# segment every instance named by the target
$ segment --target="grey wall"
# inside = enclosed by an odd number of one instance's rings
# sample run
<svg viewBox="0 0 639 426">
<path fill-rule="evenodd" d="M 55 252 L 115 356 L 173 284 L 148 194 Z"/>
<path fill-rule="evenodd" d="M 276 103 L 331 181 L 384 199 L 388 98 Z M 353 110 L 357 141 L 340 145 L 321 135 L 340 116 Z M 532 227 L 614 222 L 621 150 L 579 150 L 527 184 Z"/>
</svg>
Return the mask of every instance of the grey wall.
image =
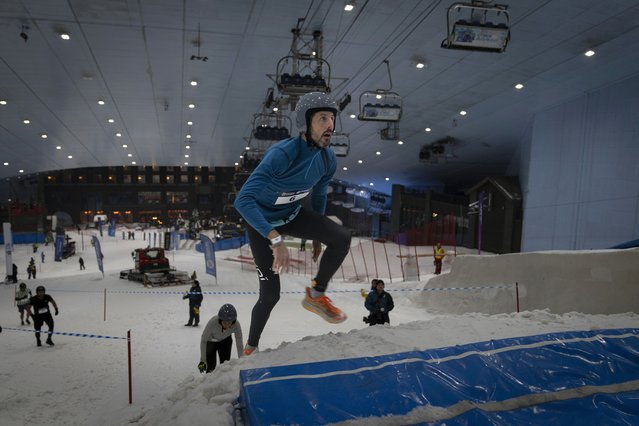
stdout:
<svg viewBox="0 0 639 426">
<path fill-rule="evenodd" d="M 522 141 L 522 177 L 521 182 L 524 195 L 524 214 L 522 251 L 557 249 L 581 249 L 604 248 L 626 241 L 639 238 L 639 77 L 633 77 L 537 114 L 532 125 L 529 153 L 525 148 L 527 140 Z"/>
</svg>

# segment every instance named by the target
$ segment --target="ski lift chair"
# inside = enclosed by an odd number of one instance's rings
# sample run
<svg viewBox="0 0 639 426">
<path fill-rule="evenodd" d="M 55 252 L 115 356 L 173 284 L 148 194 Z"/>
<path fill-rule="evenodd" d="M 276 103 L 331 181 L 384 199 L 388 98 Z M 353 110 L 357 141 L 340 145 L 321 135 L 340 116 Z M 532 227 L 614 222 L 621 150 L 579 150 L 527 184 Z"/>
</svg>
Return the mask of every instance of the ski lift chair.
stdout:
<svg viewBox="0 0 639 426">
<path fill-rule="evenodd" d="M 332 135 L 330 146 L 334 152 L 337 157 L 345 157 L 348 155 L 350 148 L 350 139 L 348 134 L 336 132 Z"/>
<path fill-rule="evenodd" d="M 379 89 L 375 91 L 366 91 L 361 94 L 359 100 L 360 112 L 358 119 L 362 121 L 373 121 L 396 122 L 400 121 L 402 110 L 402 99 L 397 93 Z"/>
<path fill-rule="evenodd" d="M 292 96 L 301 96 L 310 92 L 331 92 L 326 82 L 330 80 L 330 65 L 326 60 L 316 57 L 307 56 L 285 56 L 278 61 L 275 79 L 278 89 L 282 94 Z"/>
</svg>

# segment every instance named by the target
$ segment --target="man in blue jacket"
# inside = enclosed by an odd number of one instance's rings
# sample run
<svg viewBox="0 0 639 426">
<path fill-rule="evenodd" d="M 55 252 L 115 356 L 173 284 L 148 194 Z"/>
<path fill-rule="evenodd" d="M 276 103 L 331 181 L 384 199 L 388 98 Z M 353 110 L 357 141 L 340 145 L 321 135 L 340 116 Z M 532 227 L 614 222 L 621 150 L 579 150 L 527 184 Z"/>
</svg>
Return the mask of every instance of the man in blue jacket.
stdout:
<svg viewBox="0 0 639 426">
<path fill-rule="evenodd" d="M 249 355 L 257 348 L 261 334 L 273 309 L 280 297 L 280 273 L 288 270 L 289 254 L 283 240 L 283 235 L 312 240 L 313 261 L 317 261 L 321 252 L 322 244 L 327 245 L 316 275 L 307 289 L 302 306 L 331 323 L 342 323 L 347 317 L 325 294 L 328 283 L 341 264 L 350 249 L 351 234 L 349 230 L 339 225 L 325 216 L 328 187 L 336 169 L 336 157 L 329 145 L 334 130 L 335 120 L 338 110 L 335 100 L 324 93 L 314 92 L 303 95 L 297 103 L 295 111 L 296 124 L 301 131 L 299 136 L 283 140 L 269 148 L 261 162 L 241 188 L 234 205 L 246 222 L 250 245 L 256 265 L 260 284 L 259 297 L 252 311 L 250 330 L 244 354 Z M 302 207 L 302 199 L 310 195 L 310 208 Z"/>
</svg>

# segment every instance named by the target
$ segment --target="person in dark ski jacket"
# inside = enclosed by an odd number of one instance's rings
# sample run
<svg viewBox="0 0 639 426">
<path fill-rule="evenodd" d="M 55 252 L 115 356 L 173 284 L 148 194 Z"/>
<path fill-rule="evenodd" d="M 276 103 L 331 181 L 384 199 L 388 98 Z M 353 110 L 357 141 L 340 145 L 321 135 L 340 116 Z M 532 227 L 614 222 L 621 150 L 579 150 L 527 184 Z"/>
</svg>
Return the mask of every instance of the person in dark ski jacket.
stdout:
<svg viewBox="0 0 639 426">
<path fill-rule="evenodd" d="M 243 338 L 241 325 L 237 319 L 237 312 L 234 306 L 230 304 L 224 304 L 220 309 L 217 315 L 211 318 L 208 322 L 202 333 L 200 346 L 201 354 L 200 361 L 197 367 L 201 373 L 209 373 L 215 369 L 217 362 L 216 358 L 219 356 L 220 364 L 230 360 L 233 339 L 231 335 L 235 335 L 238 358 L 243 356 Z"/>
<path fill-rule="evenodd" d="M 51 334 L 54 330 L 54 321 L 50 311 L 49 304 L 50 303 L 55 307 L 55 315 L 57 316 L 59 312 L 58 306 L 52 297 L 46 293 L 45 287 L 40 285 L 36 289 L 36 296 L 31 297 L 27 306 L 27 311 L 29 316 L 33 316 L 34 322 L 34 327 L 36 331 L 35 335 L 37 343 L 37 346 L 41 346 L 40 335 L 40 331 L 43 323 L 46 323 L 49 329 L 49 333 L 46 342 L 50 347 L 54 345 Z"/>
<path fill-rule="evenodd" d="M 389 312 L 394 309 L 394 304 L 392 296 L 389 293 L 385 292 L 385 285 L 383 280 L 377 280 L 377 284 L 376 289 L 371 291 L 367 297 L 365 303 L 365 307 L 370 313 L 368 317 L 363 319 L 371 326 L 377 324 L 390 323 L 389 316 Z"/>
<path fill-rule="evenodd" d="M 200 309 L 203 298 L 202 291 L 198 281 L 194 280 L 191 287 L 189 291 L 183 295 L 183 300 L 188 298 L 189 302 L 189 317 L 188 321 L 184 326 L 190 326 L 197 327 L 199 323 L 200 319 Z"/>
</svg>

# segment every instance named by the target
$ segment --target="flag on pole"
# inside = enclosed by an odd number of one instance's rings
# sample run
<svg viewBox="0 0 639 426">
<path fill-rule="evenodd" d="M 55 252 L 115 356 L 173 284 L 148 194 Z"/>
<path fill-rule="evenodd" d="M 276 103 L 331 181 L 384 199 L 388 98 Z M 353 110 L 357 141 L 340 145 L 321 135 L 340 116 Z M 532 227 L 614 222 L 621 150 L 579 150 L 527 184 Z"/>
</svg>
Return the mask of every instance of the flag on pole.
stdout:
<svg viewBox="0 0 639 426">
<path fill-rule="evenodd" d="M 203 234 L 201 234 L 201 241 L 205 257 L 205 261 L 206 273 L 216 277 L 216 271 L 215 250 L 214 246 L 210 238 Z"/>
<path fill-rule="evenodd" d="M 96 257 L 99 269 L 102 273 L 104 276 L 103 261 L 103 256 L 101 252 L 101 249 L 99 239 L 94 235 L 92 239 L 96 254 Z"/>
</svg>

